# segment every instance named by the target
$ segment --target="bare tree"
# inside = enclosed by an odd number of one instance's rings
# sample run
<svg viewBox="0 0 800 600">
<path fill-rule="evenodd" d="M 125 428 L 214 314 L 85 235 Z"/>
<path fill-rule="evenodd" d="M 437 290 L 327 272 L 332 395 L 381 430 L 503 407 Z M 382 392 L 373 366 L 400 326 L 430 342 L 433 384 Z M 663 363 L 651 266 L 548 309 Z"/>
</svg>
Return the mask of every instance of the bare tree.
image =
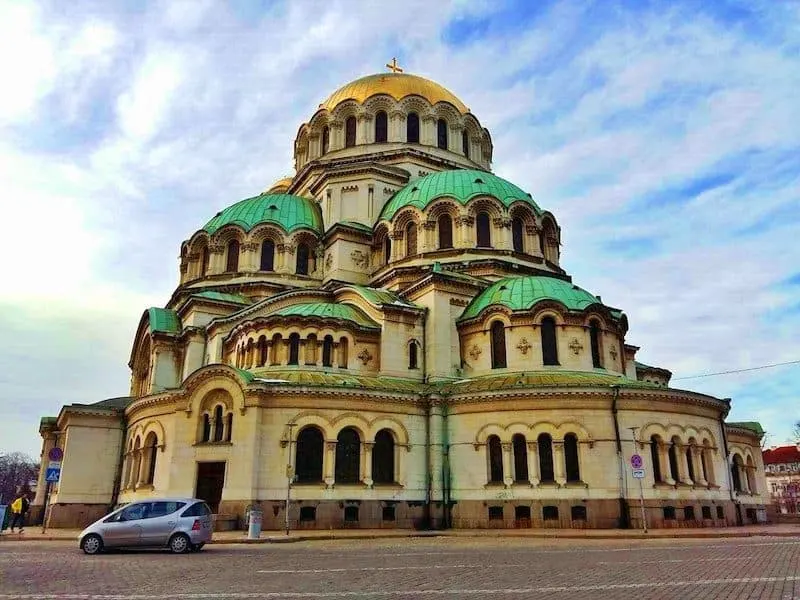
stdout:
<svg viewBox="0 0 800 600">
<path fill-rule="evenodd" d="M 800 444 L 800 420 L 799 420 L 794 424 L 793 435 L 794 441 L 799 444 Z"/>
<path fill-rule="evenodd" d="M 21 491 L 29 491 L 31 483 L 37 480 L 39 467 L 38 463 L 29 456 L 18 452 L 0 455 L 0 500 L 4 503 L 8 503 Z"/>
</svg>

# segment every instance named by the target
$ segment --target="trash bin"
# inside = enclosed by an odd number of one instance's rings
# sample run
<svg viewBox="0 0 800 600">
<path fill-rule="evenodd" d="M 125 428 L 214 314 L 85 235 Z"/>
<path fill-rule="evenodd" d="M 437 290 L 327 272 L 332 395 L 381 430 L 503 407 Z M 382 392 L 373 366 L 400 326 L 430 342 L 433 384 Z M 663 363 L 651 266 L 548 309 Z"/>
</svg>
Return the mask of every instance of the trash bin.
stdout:
<svg viewBox="0 0 800 600">
<path fill-rule="evenodd" d="M 248 510 L 248 539 L 259 539 L 262 526 L 262 517 L 263 513 L 260 507 L 256 506 L 251 506 Z"/>
</svg>

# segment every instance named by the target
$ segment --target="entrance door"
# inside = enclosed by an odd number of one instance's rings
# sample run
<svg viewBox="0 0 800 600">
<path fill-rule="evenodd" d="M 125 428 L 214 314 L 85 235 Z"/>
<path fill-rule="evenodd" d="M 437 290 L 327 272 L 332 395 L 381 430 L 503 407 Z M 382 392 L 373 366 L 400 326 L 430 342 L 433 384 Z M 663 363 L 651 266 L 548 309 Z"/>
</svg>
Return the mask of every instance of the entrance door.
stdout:
<svg viewBox="0 0 800 600">
<path fill-rule="evenodd" d="M 198 462 L 196 490 L 195 496 L 205 501 L 214 513 L 218 512 L 224 484 L 225 470 L 226 463 L 224 462 Z"/>
</svg>

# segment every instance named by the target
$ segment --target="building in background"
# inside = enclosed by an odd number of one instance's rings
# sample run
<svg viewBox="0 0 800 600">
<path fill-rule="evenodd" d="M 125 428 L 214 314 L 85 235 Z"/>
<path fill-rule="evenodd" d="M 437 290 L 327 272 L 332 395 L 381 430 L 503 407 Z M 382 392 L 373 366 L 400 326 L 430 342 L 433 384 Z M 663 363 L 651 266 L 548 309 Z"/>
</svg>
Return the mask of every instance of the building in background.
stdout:
<svg viewBox="0 0 800 600">
<path fill-rule="evenodd" d="M 779 513 L 800 515 L 800 444 L 769 448 L 763 451 L 763 460 L 765 467 L 767 485 L 772 502 Z"/>
</svg>

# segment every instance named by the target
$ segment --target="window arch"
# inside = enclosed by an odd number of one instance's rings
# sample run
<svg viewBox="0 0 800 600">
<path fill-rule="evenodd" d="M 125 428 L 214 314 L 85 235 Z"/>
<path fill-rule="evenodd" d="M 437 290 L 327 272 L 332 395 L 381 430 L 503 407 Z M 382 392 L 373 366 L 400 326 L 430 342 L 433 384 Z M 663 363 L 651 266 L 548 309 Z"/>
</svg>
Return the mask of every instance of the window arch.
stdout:
<svg viewBox="0 0 800 600">
<path fill-rule="evenodd" d="M 523 220 L 517 216 L 512 219 L 512 236 L 513 250 L 520 253 L 524 253 L 524 227 Z"/>
<path fill-rule="evenodd" d="M 409 369 L 418 369 L 418 345 L 415 340 L 410 341 L 408 346 L 409 356 Z"/>
<path fill-rule="evenodd" d="M 518 482 L 525 482 L 529 480 L 527 446 L 525 435 L 520 434 L 515 434 L 512 438 L 513 453 L 514 459 L 514 480 Z"/>
<path fill-rule="evenodd" d="M 260 270 L 263 271 L 274 271 L 274 265 L 275 243 L 270 239 L 265 239 L 261 245 Z"/>
<path fill-rule="evenodd" d="M 375 117 L 375 143 L 386 142 L 388 138 L 388 122 L 387 113 L 384 111 L 378 111 Z"/>
<path fill-rule="evenodd" d="M 338 483 L 358 483 L 360 480 L 360 458 L 361 442 L 359 434 L 353 427 L 347 427 L 342 430 L 337 437 L 337 441 L 335 457 L 335 481 Z"/>
<path fill-rule="evenodd" d="M 673 439 L 669 446 L 668 453 L 669 465 L 671 478 L 675 481 L 679 481 L 678 459 L 677 452 L 677 443 L 675 439 Z"/>
<path fill-rule="evenodd" d="M 240 248 L 239 240 L 233 239 L 228 242 L 227 247 L 226 270 L 228 272 L 234 272 L 238 271 Z"/>
<path fill-rule="evenodd" d="M 743 462 L 740 456 L 737 453 L 733 458 L 731 466 L 732 484 L 735 492 L 743 492 L 741 477 L 741 473 L 743 465 Z"/>
<path fill-rule="evenodd" d="M 438 245 L 439 249 L 448 249 L 453 247 L 453 230 L 451 217 L 447 214 L 441 214 L 437 220 L 438 232 Z"/>
<path fill-rule="evenodd" d="M 258 359 L 257 364 L 260 368 L 265 365 L 267 361 L 267 343 L 266 336 L 262 335 L 258 338 L 257 347 Z"/>
<path fill-rule="evenodd" d="M 470 158 L 469 136 L 466 130 L 462 130 L 462 153 L 466 158 Z"/>
<path fill-rule="evenodd" d="M 300 243 L 297 249 L 296 266 L 296 274 L 303 275 L 308 275 L 309 273 L 310 251 L 308 245 L 304 243 Z"/>
<path fill-rule="evenodd" d="M 384 239 L 383 248 L 383 264 L 388 265 L 390 261 L 391 257 L 391 240 L 387 232 L 387 234 Z"/>
<path fill-rule="evenodd" d="M 332 335 L 326 335 L 323 340 L 322 359 L 323 367 L 333 367 L 333 355 L 334 341 Z"/>
<path fill-rule="evenodd" d="M 273 335 L 271 343 L 271 359 L 270 364 L 273 366 L 280 365 L 281 357 L 281 350 L 282 338 L 281 334 L 277 333 Z"/>
<path fill-rule="evenodd" d="M 223 408 L 221 405 L 217 405 L 214 410 L 213 427 L 213 442 L 220 442 L 224 439 L 224 434 Z"/>
<path fill-rule="evenodd" d="M 417 255 L 417 228 L 416 223 L 412 222 L 407 225 L 405 232 L 406 242 L 406 257 L 411 257 Z"/>
<path fill-rule="evenodd" d="M 490 327 L 491 345 L 491 365 L 493 369 L 502 368 L 507 368 L 506 353 L 505 324 L 501 321 L 496 320 L 492 322 Z"/>
<path fill-rule="evenodd" d="M 339 368 L 347 369 L 348 365 L 348 341 L 346 337 L 341 337 L 339 344 Z"/>
<path fill-rule="evenodd" d="M 201 442 L 209 442 L 211 438 L 211 422 L 209 413 L 204 413 L 203 418 L 201 436 Z"/>
<path fill-rule="evenodd" d="M 663 482 L 663 476 L 661 469 L 659 454 L 659 444 L 660 440 L 657 435 L 651 435 L 650 442 L 651 460 L 653 472 L 654 482 Z"/>
<path fill-rule="evenodd" d="M 147 470 L 145 482 L 147 484 L 153 484 L 155 475 L 157 455 L 158 445 L 158 440 L 155 432 L 150 432 L 145 440 L 144 446 L 147 454 L 146 458 L 147 462 Z"/>
<path fill-rule="evenodd" d="M 551 483 L 555 481 L 554 476 L 553 454 L 552 447 L 552 437 L 546 433 L 541 433 L 537 439 L 539 458 L 540 481 L 544 483 Z"/>
<path fill-rule="evenodd" d="M 487 442 L 489 466 L 489 483 L 502 483 L 504 479 L 503 472 L 502 446 L 499 437 L 495 435 L 488 436 Z"/>
<path fill-rule="evenodd" d="M 299 365 L 299 355 L 300 337 L 298 333 L 291 333 L 288 338 L 289 344 L 289 348 L 288 365 Z"/>
<path fill-rule="evenodd" d="M 296 443 L 295 464 L 295 469 L 297 481 L 303 483 L 322 481 L 323 471 L 323 462 L 324 442 L 322 433 L 317 427 L 308 427 L 301 430 L 298 435 Z"/>
<path fill-rule="evenodd" d="M 476 245 L 480 248 L 491 248 L 491 242 L 490 219 L 488 213 L 484 212 L 479 212 L 476 216 Z"/>
<path fill-rule="evenodd" d="M 540 328 L 541 332 L 542 356 L 544 365 L 559 365 L 556 338 L 556 324 L 554 318 L 549 316 L 542 319 Z"/>
<path fill-rule="evenodd" d="M 564 451 L 566 476 L 567 482 L 581 482 L 580 475 L 578 441 L 576 434 L 569 433 L 564 436 Z"/>
<path fill-rule="evenodd" d="M 209 266 L 209 250 L 207 246 L 204 246 L 201 251 L 201 268 L 200 275 L 204 276 L 207 274 Z"/>
<path fill-rule="evenodd" d="M 322 154 L 326 154 L 329 150 L 330 131 L 328 126 L 325 126 L 322 131 L 321 152 Z"/>
<path fill-rule="evenodd" d="M 376 435 L 372 455 L 372 474 L 374 483 L 393 483 L 395 479 L 394 467 L 395 461 L 395 444 L 393 434 L 387 429 L 382 429 Z"/>
<path fill-rule="evenodd" d="M 589 333 L 590 331 L 590 339 L 592 362 L 594 368 L 603 368 L 603 363 L 601 353 L 601 331 L 599 322 L 595 319 L 590 321 Z"/>
<path fill-rule="evenodd" d="M 440 118 L 437 122 L 437 146 L 438 148 L 447 150 L 449 141 L 448 137 L 448 122 L 444 119 Z"/>
<path fill-rule="evenodd" d="M 352 147 L 356 145 L 356 118 L 353 116 L 351 116 L 346 119 L 345 124 L 345 147 Z"/>
<path fill-rule="evenodd" d="M 419 117 L 417 113 L 413 112 L 408 114 L 406 122 L 406 132 L 407 142 L 412 143 L 419 143 L 420 139 L 419 134 Z"/>
</svg>

